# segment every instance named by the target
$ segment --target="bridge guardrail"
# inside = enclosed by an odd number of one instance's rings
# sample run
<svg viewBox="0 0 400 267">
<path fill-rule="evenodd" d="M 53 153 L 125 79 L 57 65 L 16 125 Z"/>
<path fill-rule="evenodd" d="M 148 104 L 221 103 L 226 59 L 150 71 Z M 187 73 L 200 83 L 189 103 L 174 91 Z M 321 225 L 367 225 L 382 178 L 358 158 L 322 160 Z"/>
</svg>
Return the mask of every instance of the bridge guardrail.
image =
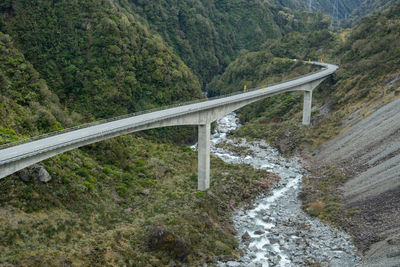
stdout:
<svg viewBox="0 0 400 267">
<path fill-rule="evenodd" d="M 285 82 L 289 82 L 295 80 L 312 75 L 322 72 L 327 68 L 322 68 L 322 69 L 311 73 L 299 76 L 286 80 L 271 84 L 268 84 L 262 87 L 253 88 L 245 91 L 243 90 L 224 95 L 207 98 L 198 99 L 181 103 L 174 104 L 136 112 L 107 119 L 86 123 L 76 126 L 57 131 L 51 132 L 44 134 L 32 137 L 27 138 L 14 142 L 7 143 L 0 146 L 0 151 L 3 149 L 42 139 L 53 136 L 73 131 L 82 129 L 101 124 L 115 121 L 123 119 L 137 116 L 153 112 L 160 111 L 177 107 L 194 104 L 201 103 L 207 101 L 233 96 L 258 90 L 280 84 Z"/>
</svg>

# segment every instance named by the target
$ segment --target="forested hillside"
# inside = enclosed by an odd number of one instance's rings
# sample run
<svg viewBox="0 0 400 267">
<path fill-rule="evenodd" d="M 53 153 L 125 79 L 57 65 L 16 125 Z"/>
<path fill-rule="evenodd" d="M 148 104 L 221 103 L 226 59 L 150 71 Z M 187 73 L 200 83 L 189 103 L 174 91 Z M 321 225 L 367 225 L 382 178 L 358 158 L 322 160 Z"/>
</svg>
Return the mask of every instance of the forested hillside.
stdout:
<svg viewBox="0 0 400 267">
<path fill-rule="evenodd" d="M 17 140 L 17 134 L 28 136 L 37 135 L 44 132 L 59 130 L 63 125 L 67 126 L 71 125 L 71 121 L 65 113 L 60 104 L 58 97 L 48 87 L 46 81 L 40 78 L 40 75 L 26 59 L 22 53 L 16 49 L 14 44 L 10 36 L 0 32 L 0 132 L 0 144 Z"/>
<path fill-rule="evenodd" d="M 355 24 L 357 22 L 363 17 L 379 11 L 382 11 L 390 7 L 399 1 L 397 0 L 363 0 L 361 4 L 356 6 L 356 7 L 351 13 L 348 17 L 348 21 L 345 23 L 350 26 Z"/>
<path fill-rule="evenodd" d="M 333 16 L 335 20 L 339 18 L 339 25 L 342 27 L 349 27 L 353 26 L 363 17 L 386 9 L 395 4 L 399 0 L 338 0 L 336 3 L 336 0 L 272 0 L 269 2 L 279 5 L 287 7 L 294 9 L 306 10 L 314 12 L 322 12 Z"/>
<path fill-rule="evenodd" d="M 131 2 L 134 10 L 147 19 L 151 29 L 161 34 L 164 39 L 174 48 L 176 52 L 183 60 L 198 76 L 204 88 L 216 74 L 220 74 L 231 61 L 244 50 L 257 50 L 262 43 L 281 36 L 292 31 L 305 32 L 310 30 L 327 28 L 329 24 L 329 18 L 320 14 L 295 11 L 276 5 L 272 5 L 267 1 L 248 1 L 244 0 L 234 1 L 229 0 L 217 1 L 194 0 L 188 1 L 172 1 L 162 0 L 150 1 L 136 0 Z"/>
<path fill-rule="evenodd" d="M 336 0 L 272 0 L 271 2 L 284 6 L 294 9 L 301 9 L 315 12 L 318 11 L 328 14 L 332 15 L 335 8 Z M 338 14 L 340 19 L 343 19 L 347 16 L 353 12 L 353 10 L 357 9 L 364 0 L 338 0 Z"/>
<path fill-rule="evenodd" d="M 309 38 L 299 39 L 295 33 L 286 36 L 265 45 L 264 50 L 266 54 L 270 53 L 279 57 L 300 58 L 308 56 L 316 60 L 323 56 L 327 61 L 339 63 L 341 67 L 333 79 L 326 82 L 321 86 L 321 90 L 315 92 L 313 102 L 318 107 L 313 113 L 315 126 L 309 131 L 296 124 L 301 116 L 301 101 L 292 107 L 298 115 L 294 117 L 292 112 L 284 112 L 283 121 L 276 123 L 276 114 L 281 109 L 281 104 L 267 108 L 263 114 L 239 130 L 239 134 L 247 135 L 260 138 L 267 135 L 268 141 L 282 147 L 283 151 L 297 148 L 299 144 L 311 143 L 315 145 L 329 139 L 341 130 L 342 122 L 347 116 L 357 110 L 361 110 L 376 103 L 382 104 L 393 95 L 395 87 L 389 86 L 392 80 L 396 80 L 400 64 L 399 35 L 399 4 L 386 11 L 376 15 L 364 18 L 360 24 L 352 30 L 342 44 L 342 37 L 326 32 L 319 32 L 309 33 L 316 38 Z M 227 68 L 227 72 L 211 84 L 217 86 L 212 88 L 236 88 L 236 82 L 231 82 L 232 70 L 240 68 L 235 62 Z M 252 73 L 254 84 L 258 86 L 262 85 L 254 75 L 267 64 L 267 60 L 262 64 L 255 64 L 255 68 Z M 287 132 L 287 139 L 281 140 L 283 132 Z M 277 100 L 284 96 L 276 96 Z M 248 83 L 252 79 L 247 78 Z"/>
<path fill-rule="evenodd" d="M 231 225 L 231 211 L 267 188 L 270 175 L 245 166 L 233 167 L 212 158 L 212 163 L 216 168 L 211 175 L 213 191 L 210 195 L 196 191 L 197 169 L 195 152 L 186 146 L 176 145 L 169 140 L 153 138 L 139 134 L 114 139 L 63 154 L 40 163 L 52 177 L 49 183 L 40 183 L 30 169 L 23 181 L 19 173 L 0 180 L 0 265 L 34 266 L 45 265 L 103 266 L 107 264 L 143 266 L 172 264 L 176 262 L 189 262 L 196 265 L 215 261 L 221 255 L 237 256 L 237 245 Z M 197 79 L 181 60 L 164 43 L 162 39 L 149 33 L 128 11 L 112 1 L 84 1 L 67 3 L 50 1 L 8 1 L 1 3 L 1 30 L 7 33 L 0 33 L 0 144 L 12 142 L 22 138 L 61 129 L 82 122 L 200 97 L 200 87 Z M 182 137 L 185 128 L 177 130 Z M 242 194 L 232 194 L 241 188 Z M 160 233 L 165 235 L 165 239 L 158 237 Z M 150 242 L 161 245 L 148 246 Z"/>
<path fill-rule="evenodd" d="M 53 92 L 57 94 L 62 104 L 70 110 L 81 113 L 88 117 L 100 118 L 129 113 L 153 107 L 200 97 L 200 88 L 197 79 L 178 57 L 171 52 L 162 39 L 149 33 L 148 29 L 137 20 L 127 4 L 110 1 L 91 1 L 59 2 L 50 1 L 7 1 L 0 4 L 1 19 L 0 30 L 12 36 L 16 45 L 41 75 Z"/>
<path fill-rule="evenodd" d="M 195 152 L 184 146 L 174 144 L 170 138 L 158 139 L 140 134 L 115 139 L 72 151 L 42 162 L 52 179 L 47 183 L 39 182 L 33 170 L 29 169 L 25 175 L 15 174 L 0 181 L 0 248 L 2 252 L 0 265 L 32 266 L 37 265 L 76 265 L 99 266 L 107 264 L 149 266 L 188 262 L 193 265 L 215 262 L 222 255 L 238 258 L 237 244 L 231 224 L 231 212 L 269 187 L 276 177 L 243 165 L 233 167 L 212 158 L 212 190 L 209 194 L 196 191 L 197 169 Z M 77 1 L 73 2 L 49 1 L 2 1 L 0 5 L 0 144 L 12 142 L 23 138 L 53 131 L 84 122 L 202 97 L 198 79 L 158 34 L 150 33 L 143 18 L 138 17 L 126 1 Z M 177 129 L 182 139 L 185 128 Z"/>
<path fill-rule="evenodd" d="M 141 0 L 90 0 L 64 1 L 2 0 L 0 4 L 0 145 L 95 120 L 204 97 L 200 89 L 207 89 L 211 96 L 242 90 L 245 83 L 249 88 L 276 82 L 313 71 L 315 67 L 291 59 L 321 59 L 340 64 L 341 68 L 333 78 L 326 81 L 314 95 L 313 127 L 300 127 L 301 95 L 297 93 L 278 96 L 249 106 L 240 111 L 241 122 L 248 122 L 235 135 L 266 140 L 287 154 L 306 147 L 315 148 L 370 112 L 398 96 L 400 57 L 400 4 L 381 14 L 366 18 L 354 29 L 338 34 L 327 31 L 331 18 L 322 14 L 289 9 L 307 9 L 304 1 L 275 1 Z M 196 190 L 197 170 L 196 153 L 181 143 L 187 141 L 185 133 L 195 135 L 193 128 L 177 127 L 166 137 L 159 131 L 141 133 L 117 138 L 71 151 L 41 162 L 52 178 L 48 183 L 38 182 L 33 172 L 22 179 L 21 172 L 0 180 L 0 265 L 31 266 L 39 265 L 82 266 L 126 265 L 141 266 L 198 266 L 241 257 L 231 219 L 234 209 L 265 193 L 278 177 L 245 165 L 232 166 L 212 157 L 211 190 L 203 193 Z M 342 10 L 354 10 L 362 1 L 341 1 Z M 327 9 L 326 1 L 315 2 Z M 380 1 L 376 9 L 387 2 Z"/>
<path fill-rule="evenodd" d="M 340 47 L 341 43 L 338 37 L 326 30 L 319 30 L 306 33 L 292 32 L 263 44 L 260 51 L 246 53 L 240 56 L 228 66 L 225 72 L 221 75 L 214 77 L 213 81 L 208 85 L 207 92 L 212 96 L 225 94 L 241 90 L 245 84 L 251 88 L 259 86 L 264 86 L 268 84 L 309 72 L 313 67 L 309 66 L 301 71 L 296 71 L 296 67 L 304 65 L 300 61 L 296 62 L 293 59 L 307 60 L 312 58 L 317 60 L 321 58 L 332 61 L 331 55 L 335 48 Z M 276 76 L 276 74 L 282 74 L 285 76 Z"/>
</svg>

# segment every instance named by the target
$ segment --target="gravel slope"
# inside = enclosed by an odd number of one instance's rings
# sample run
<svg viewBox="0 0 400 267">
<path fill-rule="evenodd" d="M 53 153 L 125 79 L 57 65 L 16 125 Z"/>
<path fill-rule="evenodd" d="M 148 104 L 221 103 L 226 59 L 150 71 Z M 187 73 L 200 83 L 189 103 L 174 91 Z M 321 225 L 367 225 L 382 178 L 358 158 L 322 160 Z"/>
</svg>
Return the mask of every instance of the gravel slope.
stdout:
<svg viewBox="0 0 400 267">
<path fill-rule="evenodd" d="M 365 119 L 357 123 L 347 131 L 333 140 L 325 144 L 320 153 L 316 156 L 317 160 L 330 164 L 335 162 L 342 166 L 352 178 L 343 187 L 346 208 L 362 210 L 354 216 L 348 219 L 348 223 L 345 227 L 353 234 L 358 245 L 364 253 L 366 266 L 400 266 L 400 98 L 378 110 Z"/>
</svg>

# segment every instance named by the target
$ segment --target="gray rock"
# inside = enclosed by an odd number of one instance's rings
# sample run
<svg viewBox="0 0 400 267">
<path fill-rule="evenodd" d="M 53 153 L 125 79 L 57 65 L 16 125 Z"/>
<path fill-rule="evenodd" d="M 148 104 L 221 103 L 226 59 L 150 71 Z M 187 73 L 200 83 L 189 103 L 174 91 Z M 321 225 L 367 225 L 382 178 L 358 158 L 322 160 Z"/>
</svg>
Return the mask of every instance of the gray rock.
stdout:
<svg viewBox="0 0 400 267">
<path fill-rule="evenodd" d="M 39 169 L 37 178 L 38 180 L 39 181 L 43 183 L 47 183 L 52 180 L 52 178 L 45 168 L 42 166 L 38 166 L 40 167 Z"/>
<path fill-rule="evenodd" d="M 258 230 L 254 232 L 254 234 L 259 235 L 263 235 L 265 232 L 266 231 Z"/>
<path fill-rule="evenodd" d="M 272 219 L 269 217 L 264 217 L 263 220 L 264 222 L 268 223 L 272 222 Z"/>
<path fill-rule="evenodd" d="M 150 196 L 150 189 L 145 189 L 141 191 L 140 194 L 148 196 L 149 194 Z"/>
<path fill-rule="evenodd" d="M 268 238 L 271 245 L 275 244 L 279 242 L 279 239 L 272 237 L 270 238 Z"/>
<path fill-rule="evenodd" d="M 17 173 L 19 178 L 23 181 L 26 182 L 28 182 L 32 180 L 32 176 L 30 171 L 27 169 L 30 167 L 26 168 L 22 170 Z"/>
<path fill-rule="evenodd" d="M 22 170 L 17 173 L 19 177 L 22 181 L 27 182 L 34 180 L 36 180 L 39 182 L 46 183 L 51 182 L 52 178 L 45 168 L 43 166 L 36 164 L 33 165 L 28 167 Z"/>
<path fill-rule="evenodd" d="M 242 241 L 248 241 L 252 238 L 251 237 L 248 232 L 246 232 L 242 235 L 241 239 L 242 237 Z"/>
</svg>

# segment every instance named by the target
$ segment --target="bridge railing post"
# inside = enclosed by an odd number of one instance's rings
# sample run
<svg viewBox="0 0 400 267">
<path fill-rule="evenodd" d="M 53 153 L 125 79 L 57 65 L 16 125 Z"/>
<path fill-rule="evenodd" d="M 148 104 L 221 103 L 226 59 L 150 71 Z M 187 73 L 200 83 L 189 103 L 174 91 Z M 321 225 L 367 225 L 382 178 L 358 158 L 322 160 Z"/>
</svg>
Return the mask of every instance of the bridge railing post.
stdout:
<svg viewBox="0 0 400 267">
<path fill-rule="evenodd" d="M 303 119 L 302 124 L 305 125 L 310 125 L 311 119 L 312 100 L 312 91 L 304 91 L 304 95 L 303 114 Z"/>
<path fill-rule="evenodd" d="M 210 136 L 211 128 L 210 123 L 206 123 L 206 124 L 198 126 L 198 190 L 205 191 L 209 189 L 210 185 Z"/>
</svg>

